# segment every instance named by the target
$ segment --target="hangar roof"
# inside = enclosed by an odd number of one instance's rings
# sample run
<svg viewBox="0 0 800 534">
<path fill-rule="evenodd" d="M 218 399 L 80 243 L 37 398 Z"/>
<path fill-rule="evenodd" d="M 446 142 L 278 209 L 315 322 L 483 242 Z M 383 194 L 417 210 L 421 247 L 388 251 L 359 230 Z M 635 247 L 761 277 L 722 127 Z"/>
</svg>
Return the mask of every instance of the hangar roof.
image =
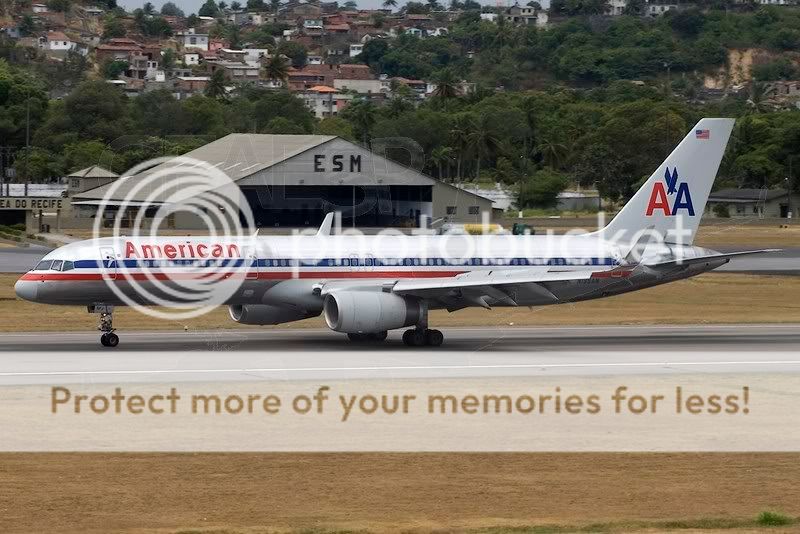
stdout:
<svg viewBox="0 0 800 534">
<path fill-rule="evenodd" d="M 278 184 L 282 186 L 320 186 L 325 185 L 370 186 L 376 185 L 431 186 L 438 184 L 449 188 L 454 186 L 440 182 L 416 170 L 402 165 L 336 136 L 316 135 L 283 135 L 234 133 L 221 138 L 187 153 L 182 156 L 200 161 L 217 168 L 229 176 L 240 187 Z M 102 200 L 113 190 L 108 200 L 125 200 L 132 203 L 148 201 L 155 204 L 166 201 L 176 202 L 199 193 L 197 189 L 185 192 L 181 188 L 186 182 L 174 179 L 181 175 L 190 176 L 197 173 L 185 159 L 180 161 L 170 160 L 132 176 L 122 176 L 115 182 L 82 192 L 73 197 L 76 202 Z M 334 159 L 338 155 L 343 155 L 341 161 L 349 173 L 336 172 Z M 351 170 L 351 156 L 361 159 L 356 172 Z M 143 181 L 143 178 L 159 173 L 164 179 Z M 302 158 L 295 157 L 316 148 L 313 155 Z"/>
</svg>

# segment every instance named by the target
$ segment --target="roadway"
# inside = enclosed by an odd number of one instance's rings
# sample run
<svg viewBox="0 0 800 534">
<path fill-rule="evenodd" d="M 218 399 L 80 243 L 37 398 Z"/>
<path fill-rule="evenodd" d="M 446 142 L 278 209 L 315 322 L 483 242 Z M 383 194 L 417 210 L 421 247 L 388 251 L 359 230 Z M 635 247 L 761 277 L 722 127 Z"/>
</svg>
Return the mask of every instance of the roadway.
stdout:
<svg viewBox="0 0 800 534">
<path fill-rule="evenodd" d="M 353 345 L 342 335 L 322 330 L 281 329 L 260 331 L 168 332 L 121 332 L 121 343 L 115 350 L 100 347 L 96 333 L 8 334 L 0 335 L 0 384 L 209 381 L 345 379 L 356 378 L 410 378 L 573 375 L 662 374 L 698 372 L 725 373 L 800 372 L 800 325 L 736 325 L 726 326 L 478 328 L 445 330 L 446 345 L 436 350 L 403 348 L 397 331 L 382 345 Z"/>
</svg>

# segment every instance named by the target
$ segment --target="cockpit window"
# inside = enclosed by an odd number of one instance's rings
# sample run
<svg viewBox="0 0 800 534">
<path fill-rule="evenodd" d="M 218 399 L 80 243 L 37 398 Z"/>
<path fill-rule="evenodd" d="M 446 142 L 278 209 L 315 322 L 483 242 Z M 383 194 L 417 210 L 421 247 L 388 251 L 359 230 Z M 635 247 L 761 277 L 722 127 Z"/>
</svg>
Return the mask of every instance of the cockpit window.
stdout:
<svg viewBox="0 0 800 534">
<path fill-rule="evenodd" d="M 61 271 L 68 271 L 74 269 L 74 262 L 72 261 L 64 261 L 63 264 Z"/>
<path fill-rule="evenodd" d="M 52 267 L 53 260 L 41 260 L 34 269 L 38 271 L 48 270 Z"/>
<path fill-rule="evenodd" d="M 62 268 L 63 261 L 61 260 L 54 260 L 52 265 L 52 269 L 56 271 L 60 271 Z"/>
</svg>

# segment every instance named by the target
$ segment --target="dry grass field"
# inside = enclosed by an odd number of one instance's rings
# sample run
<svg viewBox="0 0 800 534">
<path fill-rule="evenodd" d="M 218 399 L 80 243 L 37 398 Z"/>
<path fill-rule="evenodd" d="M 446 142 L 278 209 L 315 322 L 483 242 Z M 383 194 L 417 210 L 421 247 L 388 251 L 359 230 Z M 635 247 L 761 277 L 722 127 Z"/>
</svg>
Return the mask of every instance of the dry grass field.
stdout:
<svg viewBox="0 0 800 534">
<path fill-rule="evenodd" d="M 770 509 L 795 517 L 800 513 L 800 455 L 794 454 L 589 454 L 66 454 L 0 454 L 0 532 L 206 532 L 359 531 L 382 532 L 564 532 L 664 531 L 736 528 L 758 532 L 757 514 Z M 797 531 L 797 521 L 779 528 L 777 532 Z"/>
<path fill-rule="evenodd" d="M 800 323 L 800 277 L 786 276 L 760 276 L 733 274 L 706 274 L 698 277 L 615 297 L 572 304 L 534 308 L 498 308 L 493 310 L 469 309 L 453 313 L 438 311 L 431 313 L 431 323 L 442 327 L 502 325 L 592 325 L 615 324 Z M 36 331 L 93 330 L 98 319 L 79 307 L 48 306 L 21 301 L 12 293 L 16 275 L 0 274 L 0 331 Z M 181 322 L 158 320 L 129 309 L 120 308 L 115 314 L 115 326 L 121 330 L 166 329 L 271 328 L 267 327 L 244 327 L 233 322 L 223 307 L 202 317 Z M 323 318 L 317 318 L 279 327 L 325 328 Z"/>
</svg>

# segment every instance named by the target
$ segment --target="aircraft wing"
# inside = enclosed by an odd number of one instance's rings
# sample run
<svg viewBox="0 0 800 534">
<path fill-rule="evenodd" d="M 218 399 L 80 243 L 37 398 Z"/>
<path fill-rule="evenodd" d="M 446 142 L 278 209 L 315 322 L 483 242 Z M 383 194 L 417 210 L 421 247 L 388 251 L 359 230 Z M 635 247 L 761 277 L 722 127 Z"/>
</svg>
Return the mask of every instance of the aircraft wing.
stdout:
<svg viewBox="0 0 800 534">
<path fill-rule="evenodd" d="M 553 268 L 543 267 L 539 269 L 501 269 L 468 272 L 453 277 L 438 279 L 410 280 L 400 280 L 390 288 L 393 293 L 440 301 L 450 309 L 457 309 L 462 307 L 475 305 L 490 308 L 488 301 L 518 306 L 517 300 L 531 303 L 532 299 L 543 304 L 558 302 L 558 298 L 545 286 L 546 282 L 583 280 L 598 276 L 624 276 L 631 272 L 628 268 L 598 271 L 586 270 L 577 271 L 551 270 Z"/>
<path fill-rule="evenodd" d="M 738 252 L 714 254 L 681 259 L 652 264 L 645 265 L 650 268 L 658 268 L 675 266 L 688 265 L 710 262 L 721 260 L 726 260 L 725 263 L 736 257 L 746 255 L 781 252 L 783 249 L 759 249 L 761 250 L 740 251 Z"/>
</svg>

